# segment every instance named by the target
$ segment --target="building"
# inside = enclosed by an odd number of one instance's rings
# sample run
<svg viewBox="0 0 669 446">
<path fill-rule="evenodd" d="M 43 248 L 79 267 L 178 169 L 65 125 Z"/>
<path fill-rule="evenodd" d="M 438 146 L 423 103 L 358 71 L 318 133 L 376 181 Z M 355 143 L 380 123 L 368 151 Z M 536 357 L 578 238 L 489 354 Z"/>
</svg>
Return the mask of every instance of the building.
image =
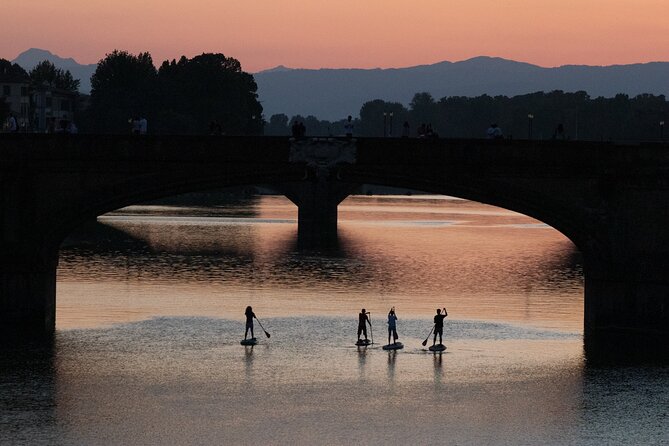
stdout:
<svg viewBox="0 0 669 446">
<path fill-rule="evenodd" d="M 65 131 L 73 120 L 77 101 L 77 93 L 44 85 L 46 86 L 32 88 L 32 127 L 34 131 L 51 133 Z"/>
<path fill-rule="evenodd" d="M 78 98 L 78 92 L 59 88 L 57 80 L 36 85 L 25 70 L 19 66 L 0 58 L 0 98 L 9 108 L 8 112 L 15 116 L 20 132 L 54 132 L 65 131 L 70 128 L 70 124 L 73 120 Z M 4 128 L 7 124 L 4 116 L 0 116 L 0 126 Z M 57 79 L 58 72 L 54 75 Z"/>
<path fill-rule="evenodd" d="M 11 80 L 4 80 L 0 76 L 0 98 L 4 99 L 5 103 L 9 106 L 10 113 L 14 114 L 20 131 L 28 131 L 31 126 L 30 100 L 29 89 L 29 83 L 28 79 L 22 80 L 17 79 Z"/>
</svg>

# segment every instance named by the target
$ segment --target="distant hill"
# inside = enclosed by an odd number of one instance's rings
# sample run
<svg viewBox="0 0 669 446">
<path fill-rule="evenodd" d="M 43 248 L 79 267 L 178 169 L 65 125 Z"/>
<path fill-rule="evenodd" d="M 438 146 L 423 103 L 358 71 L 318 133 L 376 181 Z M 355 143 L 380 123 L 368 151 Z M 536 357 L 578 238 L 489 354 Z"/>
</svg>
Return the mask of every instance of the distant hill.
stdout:
<svg viewBox="0 0 669 446">
<path fill-rule="evenodd" d="M 321 119 L 334 120 L 342 119 L 348 115 L 357 115 L 363 103 L 375 99 L 402 103 L 408 105 L 415 93 L 425 91 L 431 93 L 437 100 L 445 96 L 516 95 L 540 91 L 562 90 L 567 92 L 584 90 L 592 97 L 610 97 L 623 93 L 633 96 L 644 93 L 669 95 L 669 62 L 606 66 L 567 65 L 555 68 L 545 68 L 530 64 L 491 57 L 478 57 L 460 62 L 442 62 L 434 64 L 395 69 L 292 69 L 281 66 L 254 74 L 266 119 L 277 113 L 286 113 L 289 117 L 298 114 L 305 116 L 313 115 Z"/>
<path fill-rule="evenodd" d="M 62 58 L 46 50 L 34 48 L 32 48 L 18 55 L 12 62 L 17 64 L 28 71 L 35 67 L 38 63 L 47 60 L 51 62 L 58 68 L 65 70 L 69 70 L 74 79 L 80 79 L 80 87 L 79 91 L 86 94 L 90 93 L 91 86 L 90 79 L 98 64 L 91 64 L 85 65 L 77 63 L 73 58 Z"/>
</svg>

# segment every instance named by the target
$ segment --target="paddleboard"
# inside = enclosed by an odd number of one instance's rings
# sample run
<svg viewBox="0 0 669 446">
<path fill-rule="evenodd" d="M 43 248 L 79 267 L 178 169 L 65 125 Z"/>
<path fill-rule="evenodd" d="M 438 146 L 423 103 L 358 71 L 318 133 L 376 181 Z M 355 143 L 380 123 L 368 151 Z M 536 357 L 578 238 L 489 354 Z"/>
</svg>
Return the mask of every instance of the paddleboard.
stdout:
<svg viewBox="0 0 669 446">
<path fill-rule="evenodd" d="M 366 346 L 371 344 L 371 340 L 367 339 L 368 340 L 363 339 L 359 339 L 355 344 L 357 346 Z"/>
<path fill-rule="evenodd" d="M 430 346 L 429 349 L 431 351 L 436 352 L 440 352 L 446 350 L 446 346 L 443 344 L 435 344 L 437 345 Z"/>
<path fill-rule="evenodd" d="M 241 340 L 240 343 L 242 345 L 255 345 L 258 343 L 257 338 L 251 338 L 249 339 Z"/>
<path fill-rule="evenodd" d="M 385 345 L 382 348 L 385 350 L 396 350 L 401 349 L 404 347 L 402 343 L 400 342 L 395 342 L 397 343 L 393 343 Z"/>
</svg>

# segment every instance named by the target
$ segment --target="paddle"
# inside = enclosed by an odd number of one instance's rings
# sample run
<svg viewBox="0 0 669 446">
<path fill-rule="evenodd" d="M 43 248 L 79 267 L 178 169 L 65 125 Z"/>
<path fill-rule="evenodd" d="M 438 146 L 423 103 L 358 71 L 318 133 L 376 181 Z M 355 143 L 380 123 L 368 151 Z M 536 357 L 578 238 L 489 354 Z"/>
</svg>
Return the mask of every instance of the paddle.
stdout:
<svg viewBox="0 0 669 446">
<path fill-rule="evenodd" d="M 423 346 L 427 346 L 426 345 L 430 336 L 436 325 L 435 323 L 430 331 L 428 335 L 424 341 L 422 343 Z"/>
<path fill-rule="evenodd" d="M 368 320 L 369 322 L 370 327 L 371 343 L 374 344 L 373 337 L 373 329 L 371 321 L 371 312 L 368 312 L 369 316 Z"/>
<path fill-rule="evenodd" d="M 266 331 L 257 317 L 254 318 L 257 320 L 257 321 L 259 325 L 260 325 L 264 332 L 268 339 L 269 337 L 270 339 L 270 334 Z"/>
</svg>

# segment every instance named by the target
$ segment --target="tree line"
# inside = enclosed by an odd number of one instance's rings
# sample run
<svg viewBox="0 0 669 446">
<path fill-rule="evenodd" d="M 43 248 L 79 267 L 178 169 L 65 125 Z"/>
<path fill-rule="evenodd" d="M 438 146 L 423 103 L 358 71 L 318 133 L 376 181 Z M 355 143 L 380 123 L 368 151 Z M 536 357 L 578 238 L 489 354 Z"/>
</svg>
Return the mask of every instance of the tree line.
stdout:
<svg viewBox="0 0 669 446">
<path fill-rule="evenodd" d="M 263 129 L 262 108 L 258 100 L 256 83 L 252 75 L 242 71 L 240 61 L 219 53 L 205 53 L 190 59 L 184 56 L 178 60 L 164 61 L 157 70 L 148 51 L 137 55 L 115 50 L 100 61 L 91 79 L 90 103 L 84 114 L 84 126 L 87 131 L 98 133 L 123 133 L 128 131 L 128 121 L 140 116 L 147 119 L 152 133 L 167 134 L 200 134 L 210 132 L 225 134 L 261 134 Z"/>
<path fill-rule="evenodd" d="M 377 99 L 363 103 L 358 118 L 354 121 L 356 135 L 366 137 L 401 136 L 420 136 L 421 129 L 430 126 L 433 130 L 433 136 L 453 138 L 484 138 L 491 124 L 497 124 L 506 138 L 602 140 L 657 140 L 664 137 L 664 122 L 669 123 L 669 106 L 664 95 L 643 94 L 633 97 L 621 93 L 612 98 L 591 98 L 585 91 L 569 92 L 557 91 L 539 92 L 511 97 L 482 95 L 475 97 L 453 96 L 435 100 L 430 93 L 416 93 L 408 107 L 400 103 Z M 330 122 L 311 116 L 294 116 L 289 119 L 284 113 L 271 116 L 265 127 L 265 135 L 288 135 L 293 122 L 298 121 L 305 123 L 308 135 L 342 135 L 344 119 Z"/>
<path fill-rule="evenodd" d="M 46 60 L 39 62 L 32 70 L 27 71 L 17 64 L 4 59 L 0 59 L 0 80 L 4 82 L 15 83 L 28 83 L 31 88 L 49 87 L 73 92 L 77 92 L 80 84 L 79 80 L 74 79 L 69 70 L 63 70 L 57 67 L 51 62 Z"/>
<path fill-rule="evenodd" d="M 76 115 L 81 131 L 93 133 L 128 133 L 131 120 L 141 117 L 148 119 L 151 134 L 241 134 L 290 135 L 294 122 L 303 122 L 308 136 L 344 135 L 346 118 L 335 121 L 322 120 L 314 116 L 275 114 L 265 121 L 257 93 L 257 85 L 252 75 L 243 71 L 239 61 L 219 53 L 206 53 L 190 58 L 183 56 L 178 60 L 166 60 L 157 69 L 149 52 L 134 55 L 125 51 L 115 50 L 100 60 L 91 79 L 91 96 L 82 95 Z M 376 99 L 362 104 L 354 124 L 354 135 L 363 137 L 402 136 L 420 136 L 429 125 L 432 137 L 467 138 L 483 138 L 491 124 L 496 124 L 506 138 L 602 140 L 656 140 L 664 137 L 664 124 L 669 116 L 669 106 L 664 95 L 643 94 L 632 97 L 621 93 L 611 98 L 591 98 L 585 91 L 569 92 L 557 91 L 539 92 L 511 97 L 482 95 L 475 97 L 453 96 L 436 99 L 428 92 L 416 93 L 408 105 Z M 73 92 L 78 92 L 79 82 L 66 70 L 62 70 L 45 60 L 28 72 L 16 64 L 0 58 L 0 81 L 29 83 L 31 89 L 52 88 Z M 0 116 L 7 116 L 10 107 L 0 99 Z"/>
<path fill-rule="evenodd" d="M 129 133 L 133 120 L 141 118 L 148 120 L 152 134 L 200 134 L 209 132 L 223 134 L 262 134 L 263 126 L 262 108 L 257 95 L 257 85 L 252 75 L 242 71 L 240 61 L 219 53 L 205 53 L 192 58 L 182 57 L 178 60 L 166 60 L 157 69 L 149 52 L 134 55 L 125 51 L 115 50 L 100 60 L 91 79 L 91 95 L 81 95 L 75 115 L 81 131 L 91 133 Z M 78 93 L 79 81 L 74 79 L 69 71 L 58 69 L 49 61 L 40 62 L 30 73 L 16 64 L 0 58 L 0 82 L 28 84 L 31 91 L 47 88 Z M 10 112 L 9 106 L 0 96 L 0 117 L 5 118 Z"/>
</svg>

